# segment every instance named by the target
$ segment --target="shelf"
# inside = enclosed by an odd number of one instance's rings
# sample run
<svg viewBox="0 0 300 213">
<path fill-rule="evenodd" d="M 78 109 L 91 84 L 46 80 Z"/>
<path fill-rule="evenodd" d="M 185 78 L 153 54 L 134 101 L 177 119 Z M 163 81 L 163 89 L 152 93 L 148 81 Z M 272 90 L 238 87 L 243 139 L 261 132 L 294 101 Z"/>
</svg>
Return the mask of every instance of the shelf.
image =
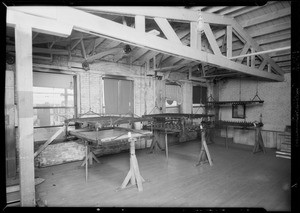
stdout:
<svg viewBox="0 0 300 213">
<path fill-rule="evenodd" d="M 239 105 L 254 104 L 262 103 L 265 101 L 261 100 L 258 100 L 260 101 L 215 101 L 207 102 L 206 106 L 219 105 L 227 105 L 225 104 L 234 105 Z"/>
</svg>

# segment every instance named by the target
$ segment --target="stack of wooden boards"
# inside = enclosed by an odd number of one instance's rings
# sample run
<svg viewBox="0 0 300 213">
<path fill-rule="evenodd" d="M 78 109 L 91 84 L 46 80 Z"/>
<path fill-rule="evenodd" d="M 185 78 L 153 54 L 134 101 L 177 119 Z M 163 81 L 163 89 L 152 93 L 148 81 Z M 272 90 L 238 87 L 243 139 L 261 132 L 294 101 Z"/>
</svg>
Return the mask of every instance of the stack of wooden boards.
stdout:
<svg viewBox="0 0 300 213">
<path fill-rule="evenodd" d="M 284 158 L 289 159 L 291 159 L 291 131 L 290 126 L 287 126 L 284 133 L 282 134 L 280 134 L 284 137 L 284 141 L 283 141 L 280 146 L 280 150 L 278 151 L 276 151 L 276 157 Z"/>
</svg>

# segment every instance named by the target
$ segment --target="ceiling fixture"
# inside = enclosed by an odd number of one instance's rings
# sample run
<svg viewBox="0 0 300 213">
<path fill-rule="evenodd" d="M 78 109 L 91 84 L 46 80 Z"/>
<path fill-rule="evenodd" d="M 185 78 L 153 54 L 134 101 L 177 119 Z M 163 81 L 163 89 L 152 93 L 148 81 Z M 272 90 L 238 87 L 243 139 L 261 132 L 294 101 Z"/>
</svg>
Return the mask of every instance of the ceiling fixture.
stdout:
<svg viewBox="0 0 300 213">
<path fill-rule="evenodd" d="M 124 53 L 127 54 L 131 52 L 131 47 L 129 45 L 125 45 L 123 49 Z"/>
<path fill-rule="evenodd" d="M 82 62 L 82 68 L 86 71 L 90 70 L 89 65 L 89 63 L 85 60 L 86 61 Z"/>
</svg>

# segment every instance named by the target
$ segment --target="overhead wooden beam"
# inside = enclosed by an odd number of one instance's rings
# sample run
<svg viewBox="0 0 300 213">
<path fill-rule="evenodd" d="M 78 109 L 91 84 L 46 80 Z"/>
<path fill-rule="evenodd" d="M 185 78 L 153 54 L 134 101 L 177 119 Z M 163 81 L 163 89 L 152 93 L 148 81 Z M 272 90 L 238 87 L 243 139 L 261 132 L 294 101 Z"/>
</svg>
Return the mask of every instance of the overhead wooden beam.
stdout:
<svg viewBox="0 0 300 213">
<path fill-rule="evenodd" d="M 232 26 L 228 25 L 226 30 L 227 34 L 226 39 L 227 55 L 226 53 L 227 58 L 230 58 L 232 55 Z"/>
<path fill-rule="evenodd" d="M 225 6 L 213 6 L 215 7 L 211 7 L 209 8 L 204 10 L 204 12 L 213 13 L 221 10 L 227 7 Z"/>
<path fill-rule="evenodd" d="M 168 40 L 181 44 L 182 44 L 180 40 L 174 30 L 170 24 L 167 20 L 168 19 L 162 18 L 154 18 L 155 21 L 163 32 L 165 36 L 166 36 Z"/>
<path fill-rule="evenodd" d="M 18 127 L 19 137 L 17 137 L 19 149 L 19 164 L 20 186 L 21 207 L 30 206 L 35 207 L 34 161 L 33 152 L 34 148 L 33 145 L 34 141 L 33 136 L 33 95 L 32 91 L 33 83 L 32 60 L 32 28 L 26 22 L 22 24 L 16 24 L 15 31 L 16 68 L 16 86 L 17 100 L 18 122 Z"/>
<path fill-rule="evenodd" d="M 219 12 L 218 14 L 221 15 L 226 15 L 230 13 L 232 13 L 241 9 L 245 7 L 246 6 L 233 6 L 235 7 L 231 7 L 227 9 L 226 7 L 226 9 Z"/>
<path fill-rule="evenodd" d="M 62 7 L 58 9 L 54 8 L 56 13 L 55 17 L 57 21 L 61 21 L 65 23 L 73 23 L 76 30 L 105 37 L 114 39 L 119 41 L 123 41 L 127 43 L 157 51 L 176 56 L 179 56 L 188 60 L 192 60 L 200 62 L 204 61 L 215 66 L 221 67 L 225 69 L 238 71 L 242 73 L 255 76 L 269 80 L 281 81 L 283 80 L 283 76 L 265 72 L 262 72 L 257 69 L 250 68 L 244 65 L 233 62 L 222 56 L 210 54 L 184 45 L 178 45 L 165 39 L 145 33 L 140 32 L 135 29 L 106 19 L 101 17 L 68 7 Z M 47 9 L 51 9 L 51 7 L 47 7 Z"/>
<path fill-rule="evenodd" d="M 246 41 L 250 43 L 251 47 L 255 48 L 256 51 L 263 51 L 263 49 L 259 46 L 255 40 L 248 35 L 240 25 L 236 22 L 234 24 L 233 22 L 233 27 L 237 33 L 238 34 L 243 37 Z M 261 55 L 262 58 L 268 61 L 268 62 L 274 69 L 278 74 L 283 75 L 283 71 L 280 68 L 271 58 L 266 55 Z"/>
<path fill-rule="evenodd" d="M 273 52 L 277 52 L 291 49 L 291 47 L 289 46 L 286 47 L 278 48 L 270 50 L 268 50 L 257 52 L 253 52 L 249 54 L 235 56 L 230 58 L 231 59 L 241 58 L 250 56 L 257 55 L 265 54 Z"/>
<path fill-rule="evenodd" d="M 112 48 L 114 49 L 110 49 L 99 53 L 86 58 L 87 62 L 92 62 L 92 61 L 97 59 L 101 59 L 101 58 L 111 54 L 116 54 L 121 51 L 123 51 L 123 49 L 121 48 Z"/>
<path fill-rule="evenodd" d="M 194 48 L 201 50 L 201 34 L 198 30 L 197 27 L 198 23 L 196 22 L 191 22 L 190 25 L 190 45 L 193 49 Z"/>
<path fill-rule="evenodd" d="M 135 17 L 135 28 L 140 31 L 143 32 L 145 32 L 145 16 L 137 15 Z"/>
<path fill-rule="evenodd" d="M 213 14 L 209 12 L 196 11 L 188 9 L 183 8 L 171 7 L 138 7 L 133 7 L 76 7 L 76 8 L 91 12 L 95 12 L 113 14 L 125 15 L 133 17 L 137 15 L 141 15 L 150 18 L 154 18 L 154 17 L 185 22 L 189 23 L 190 22 L 198 20 L 200 13 L 203 18 L 204 22 L 216 24 L 228 24 L 231 22 L 231 18 L 226 17 L 221 15 Z"/>
<path fill-rule="evenodd" d="M 263 71 L 265 67 L 266 63 L 267 65 L 267 60 L 263 60 L 259 67 L 260 68 L 258 69 Z"/>
<path fill-rule="evenodd" d="M 23 10 L 26 10 L 26 7 L 8 7 L 7 12 L 7 16 L 6 23 L 10 26 L 14 27 L 17 24 L 22 23 L 26 23 L 24 22 L 30 23 L 31 26 L 33 31 L 40 33 L 42 33 L 65 37 L 69 36 L 71 34 L 73 27 L 71 23 L 67 24 L 63 22 L 57 21 L 56 19 L 42 18 L 44 14 L 40 12 L 42 11 L 38 11 L 39 15 L 40 16 L 34 16 L 24 13 Z M 34 7 L 30 7 L 30 10 L 36 8 Z"/>
<path fill-rule="evenodd" d="M 154 17 L 165 18 L 181 21 L 187 22 L 192 21 L 196 21 L 198 17 L 198 13 L 195 11 L 188 10 L 183 8 L 167 7 L 129 7 L 131 6 L 125 7 L 91 7 L 87 6 L 83 7 L 82 6 L 80 7 L 76 7 L 76 8 L 92 12 L 99 12 L 111 14 L 121 14 L 134 17 L 135 15 L 139 15 L 152 18 Z"/>
<path fill-rule="evenodd" d="M 205 23 L 203 23 L 203 25 L 204 31 L 211 47 L 215 55 L 220 55 L 218 56 L 222 55 L 219 47 L 217 43 L 213 33 L 211 29 L 209 24 Z"/>
<path fill-rule="evenodd" d="M 256 30 L 251 33 L 250 34 L 252 38 L 253 38 L 276 32 L 286 30 L 291 28 L 291 23 L 292 22 L 288 21 L 287 22 L 275 25 L 270 25 L 272 26 L 265 27 L 259 30 Z"/>
<path fill-rule="evenodd" d="M 250 43 L 248 41 L 244 46 L 239 55 L 243 55 L 247 53 L 250 47 Z M 245 57 L 239 57 L 236 61 L 242 62 L 244 58 Z"/>
<path fill-rule="evenodd" d="M 55 49 L 41 48 L 34 47 L 32 49 L 34 54 L 35 53 L 41 53 L 50 54 L 65 55 L 69 55 L 68 50 L 59 49 Z M 7 50 L 14 52 L 15 50 L 14 46 L 10 45 L 8 45 L 6 46 Z"/>
<path fill-rule="evenodd" d="M 268 21 L 270 21 L 274 19 L 278 19 L 283 17 L 291 15 L 291 9 L 289 6 L 288 8 L 280 9 L 282 10 L 277 10 L 273 12 L 265 14 L 264 15 L 249 19 L 246 20 L 241 22 L 240 24 L 245 28 L 250 27 L 255 25 L 264 23 Z"/>
<path fill-rule="evenodd" d="M 148 51 L 145 52 L 143 52 L 141 53 L 145 55 L 141 55 L 139 56 L 141 57 L 135 58 L 140 61 L 141 64 L 145 63 L 145 61 L 149 60 L 151 58 L 155 55 L 158 55 L 159 53 L 160 52 L 153 51 L 149 51 L 147 52 L 149 53 L 145 53 Z M 187 30 L 179 31 L 177 34 L 182 43 L 184 44 L 184 40 L 183 40 L 185 36 L 187 36 L 190 32 L 190 31 L 188 28 Z M 201 44 L 199 37 L 198 38 L 198 45 L 202 45 Z"/>
<path fill-rule="evenodd" d="M 246 7 L 243 9 L 239 11 L 237 11 L 232 14 L 228 15 L 229 16 L 234 18 L 245 14 L 248 13 L 249 13 L 262 7 L 258 6 L 254 6 L 252 7 Z"/>
<path fill-rule="evenodd" d="M 82 39 L 80 43 L 81 43 L 81 50 L 83 58 L 86 59 L 87 58 L 85 48 L 83 41 Z"/>
<path fill-rule="evenodd" d="M 72 51 L 82 40 L 82 38 L 81 38 L 76 41 L 74 43 L 71 47 L 70 50 Z"/>
</svg>

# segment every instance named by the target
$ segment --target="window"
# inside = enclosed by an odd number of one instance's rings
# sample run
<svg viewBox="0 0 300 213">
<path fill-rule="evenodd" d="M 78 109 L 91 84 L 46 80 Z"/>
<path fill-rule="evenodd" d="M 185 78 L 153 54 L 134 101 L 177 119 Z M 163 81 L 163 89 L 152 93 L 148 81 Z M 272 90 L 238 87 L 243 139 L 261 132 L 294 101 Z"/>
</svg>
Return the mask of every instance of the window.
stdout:
<svg viewBox="0 0 300 213">
<path fill-rule="evenodd" d="M 181 86 L 180 86 L 176 84 L 166 84 L 166 104 L 165 102 L 166 109 L 166 113 L 178 113 L 180 112 L 181 96 L 182 96 L 181 91 Z"/>
<path fill-rule="evenodd" d="M 205 104 L 207 101 L 207 88 L 202 86 L 193 86 L 193 104 Z"/>
<path fill-rule="evenodd" d="M 243 104 L 234 104 L 236 105 L 232 105 L 232 118 L 239 118 L 244 119 L 245 117 L 245 105 Z"/>
<path fill-rule="evenodd" d="M 55 74 L 45 73 L 41 73 L 33 72 L 33 103 L 34 123 L 34 127 L 39 127 L 58 126 L 63 125 L 65 119 L 73 118 L 75 114 L 74 89 L 74 77 L 71 75 Z"/>
<path fill-rule="evenodd" d="M 124 80 L 108 78 L 104 78 L 104 93 L 105 109 L 105 113 L 108 114 L 123 114 L 132 113 L 134 112 L 133 87 L 133 82 L 129 80 Z"/>
</svg>

